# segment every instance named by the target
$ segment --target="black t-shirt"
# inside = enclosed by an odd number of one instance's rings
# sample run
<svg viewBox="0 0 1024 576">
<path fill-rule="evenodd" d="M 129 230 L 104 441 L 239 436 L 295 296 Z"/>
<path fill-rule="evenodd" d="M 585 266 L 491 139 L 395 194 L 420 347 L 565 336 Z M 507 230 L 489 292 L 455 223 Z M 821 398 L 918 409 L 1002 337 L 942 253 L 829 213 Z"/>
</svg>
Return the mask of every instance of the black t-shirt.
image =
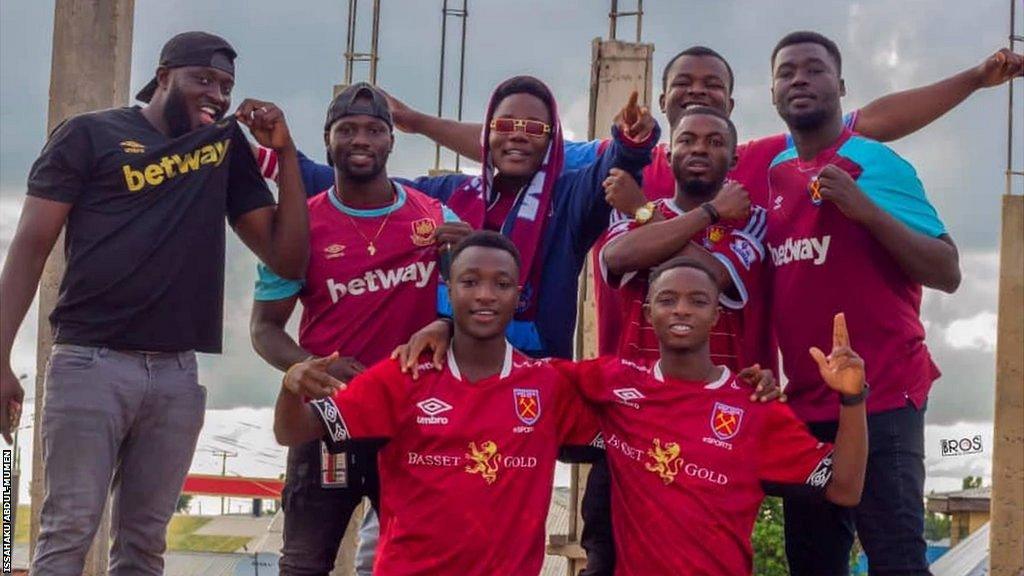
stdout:
<svg viewBox="0 0 1024 576">
<path fill-rule="evenodd" d="M 256 164 L 247 139 L 234 119 L 226 119 L 171 140 L 150 124 L 136 106 L 82 114 L 68 119 L 54 131 L 28 176 L 28 195 L 73 204 L 66 224 L 66 268 L 57 304 L 50 318 L 58 343 L 100 346 L 127 350 L 220 352 L 221 348 L 224 289 L 225 215 L 231 223 L 251 210 L 275 204 Z"/>
</svg>

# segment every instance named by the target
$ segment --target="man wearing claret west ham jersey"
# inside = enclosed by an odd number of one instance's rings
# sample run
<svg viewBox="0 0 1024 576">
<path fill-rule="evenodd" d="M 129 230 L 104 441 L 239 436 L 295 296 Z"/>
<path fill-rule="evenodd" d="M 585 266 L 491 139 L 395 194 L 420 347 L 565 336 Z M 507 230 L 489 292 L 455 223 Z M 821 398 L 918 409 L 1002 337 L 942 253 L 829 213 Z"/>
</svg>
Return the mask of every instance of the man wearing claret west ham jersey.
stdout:
<svg viewBox="0 0 1024 576">
<path fill-rule="evenodd" d="M 309 199 L 310 229 L 310 262 L 303 281 L 284 280 L 260 265 L 252 321 L 253 344 L 260 356 L 283 371 L 306 358 L 339 355 L 326 370 L 333 377 L 347 382 L 365 366 L 381 361 L 397 345 L 435 318 L 439 274 L 436 240 L 460 225 L 444 223 L 454 218 L 438 201 L 387 178 L 386 163 L 392 145 L 391 120 L 383 95 L 367 84 L 359 83 L 340 93 L 330 105 L 325 129 L 327 148 L 335 170 L 334 186 Z M 284 540 L 280 568 L 283 575 L 325 575 L 331 571 L 352 511 L 366 495 L 376 506 L 377 476 L 375 449 L 358 445 L 344 454 L 330 456 L 320 442 L 314 441 L 289 449 L 284 504 L 285 513 Z M 304 305 L 297 344 L 284 330 L 298 300 Z M 360 555 L 373 553 L 366 536 L 361 539 Z"/>
<path fill-rule="evenodd" d="M 520 289 L 518 252 L 509 239 L 495 232 L 475 232 L 454 250 L 449 285 L 455 329 L 443 371 L 427 370 L 416 380 L 400 371 L 397 361 L 379 363 L 336 392 L 325 372 L 333 357 L 302 362 L 287 372 L 275 412 L 275 434 L 280 443 L 293 446 L 322 436 L 333 450 L 343 449 L 354 439 L 385 441 L 379 455 L 381 488 L 380 540 L 374 574 L 531 575 L 540 572 L 544 556 L 544 533 L 556 458 L 561 447 L 589 445 L 596 437 L 596 424 L 563 374 L 546 361 L 532 359 L 513 349 L 503 334 L 515 311 Z M 300 395 L 323 397 L 327 397 L 304 406 Z"/>
<path fill-rule="evenodd" d="M 752 359 L 742 358 L 737 336 L 743 332 L 743 317 L 740 311 L 748 299 L 748 287 L 757 288 L 764 252 L 762 241 L 765 228 L 765 211 L 759 206 L 752 207 L 747 193 L 739 183 L 726 181 L 726 174 L 735 162 L 735 127 L 726 115 L 711 107 L 690 107 L 680 118 L 671 139 L 672 163 L 676 179 L 676 192 L 674 198 L 658 200 L 654 205 L 656 212 L 647 215 L 651 222 L 634 219 L 623 221 L 613 227 L 600 254 L 601 273 L 609 285 L 619 288 L 625 308 L 623 314 L 624 324 L 617 356 L 628 359 L 657 359 L 660 354 L 658 338 L 643 312 L 648 290 L 648 270 L 681 253 L 699 256 L 707 250 L 722 271 L 719 277 L 721 314 L 711 335 L 710 353 L 715 363 L 737 370 Z"/>
<path fill-rule="evenodd" d="M 939 373 L 927 349 L 920 313 L 922 285 L 953 293 L 960 282 L 957 249 L 929 201 L 913 167 L 886 146 L 851 133 L 842 122 L 840 98 L 844 95 L 840 52 L 834 42 L 815 32 L 795 32 L 781 39 L 773 53 L 773 101 L 792 132 L 795 145 L 775 158 L 769 175 L 771 193 L 767 242 L 773 266 L 773 317 L 789 385 L 787 391 L 792 409 L 822 441 L 833 437 L 840 408 L 834 396 L 822 393 L 820 377 L 802 351 L 828 338 L 828 319 L 839 310 L 847 311 L 866 362 L 873 395 L 867 404 L 871 445 L 863 499 L 856 509 L 814 506 L 798 501 L 785 501 L 786 543 L 790 567 L 794 575 L 845 574 L 855 527 L 873 574 L 928 574 L 924 528 L 924 415 L 928 392 Z"/>
<path fill-rule="evenodd" d="M 604 357 L 568 369 L 600 423 L 611 474 L 612 518 L 616 550 L 616 576 L 670 575 L 735 576 L 753 573 L 751 536 L 758 509 L 765 493 L 800 495 L 812 501 L 824 498 L 843 505 L 856 505 L 862 489 L 867 448 L 864 400 L 866 393 L 863 362 L 849 347 L 843 315 L 836 316 L 832 352 L 827 356 L 815 347 L 810 351 L 829 390 L 843 399 L 835 445 L 818 442 L 785 404 L 753 402 L 728 368 L 714 365 L 709 350 L 709 333 L 717 321 L 719 288 L 711 270 L 698 261 L 677 257 L 653 271 L 646 314 L 659 340 L 660 358 L 653 362 Z"/>
</svg>

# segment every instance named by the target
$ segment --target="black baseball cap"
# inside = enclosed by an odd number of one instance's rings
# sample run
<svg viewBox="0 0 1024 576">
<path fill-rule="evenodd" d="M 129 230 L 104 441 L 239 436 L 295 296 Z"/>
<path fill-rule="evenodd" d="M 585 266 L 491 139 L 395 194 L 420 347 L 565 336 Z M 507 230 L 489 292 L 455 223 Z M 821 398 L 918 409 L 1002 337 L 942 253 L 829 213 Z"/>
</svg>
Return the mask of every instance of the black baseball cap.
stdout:
<svg viewBox="0 0 1024 576">
<path fill-rule="evenodd" d="M 364 82 L 359 82 L 344 89 L 333 99 L 328 109 L 325 125 L 325 132 L 329 131 L 334 122 L 343 117 L 354 115 L 368 115 L 381 119 L 393 130 L 393 123 L 389 106 L 383 93 L 371 84 Z M 360 96 L 365 96 L 369 98 L 369 102 L 358 102 Z"/>
<path fill-rule="evenodd" d="M 166 42 L 161 51 L 159 65 L 170 68 L 192 66 L 212 67 L 218 69 L 234 76 L 234 66 L 233 62 L 237 55 L 232 46 L 224 39 L 215 35 L 199 31 L 191 31 L 178 34 Z M 136 95 L 136 99 L 142 102 L 150 101 L 158 85 L 156 74 Z"/>
</svg>

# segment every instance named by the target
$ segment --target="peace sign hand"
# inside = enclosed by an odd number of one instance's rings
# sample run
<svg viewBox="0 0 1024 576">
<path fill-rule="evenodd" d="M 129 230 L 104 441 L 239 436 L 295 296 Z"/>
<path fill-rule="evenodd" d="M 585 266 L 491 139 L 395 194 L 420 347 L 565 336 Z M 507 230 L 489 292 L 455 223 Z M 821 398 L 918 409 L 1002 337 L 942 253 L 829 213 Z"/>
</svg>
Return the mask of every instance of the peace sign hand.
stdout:
<svg viewBox="0 0 1024 576">
<path fill-rule="evenodd" d="M 863 359 L 850 347 L 848 332 L 844 313 L 839 313 L 834 316 L 833 329 L 833 345 L 831 353 L 827 356 L 817 347 L 812 347 L 809 352 L 818 365 L 820 373 L 826 384 L 832 389 L 845 396 L 855 396 L 860 394 L 865 387 L 865 367 Z"/>
<path fill-rule="evenodd" d="M 338 390 L 347 387 L 344 383 L 332 376 L 328 371 L 329 367 L 338 357 L 338 353 L 336 352 L 329 356 L 309 359 L 292 365 L 285 374 L 283 381 L 284 387 L 294 394 L 315 399 L 321 399 L 331 396 Z"/>
</svg>

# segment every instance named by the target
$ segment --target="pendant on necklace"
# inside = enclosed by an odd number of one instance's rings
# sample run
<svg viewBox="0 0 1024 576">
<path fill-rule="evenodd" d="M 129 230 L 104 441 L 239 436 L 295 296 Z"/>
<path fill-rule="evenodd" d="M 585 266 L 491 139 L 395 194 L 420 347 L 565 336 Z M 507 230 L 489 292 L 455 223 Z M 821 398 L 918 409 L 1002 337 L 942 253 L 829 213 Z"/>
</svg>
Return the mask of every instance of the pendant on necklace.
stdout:
<svg viewBox="0 0 1024 576">
<path fill-rule="evenodd" d="M 372 242 L 371 242 L 369 243 L 368 244 L 367 249 L 369 253 L 372 257 L 376 252 L 376 248 Z"/>
</svg>

